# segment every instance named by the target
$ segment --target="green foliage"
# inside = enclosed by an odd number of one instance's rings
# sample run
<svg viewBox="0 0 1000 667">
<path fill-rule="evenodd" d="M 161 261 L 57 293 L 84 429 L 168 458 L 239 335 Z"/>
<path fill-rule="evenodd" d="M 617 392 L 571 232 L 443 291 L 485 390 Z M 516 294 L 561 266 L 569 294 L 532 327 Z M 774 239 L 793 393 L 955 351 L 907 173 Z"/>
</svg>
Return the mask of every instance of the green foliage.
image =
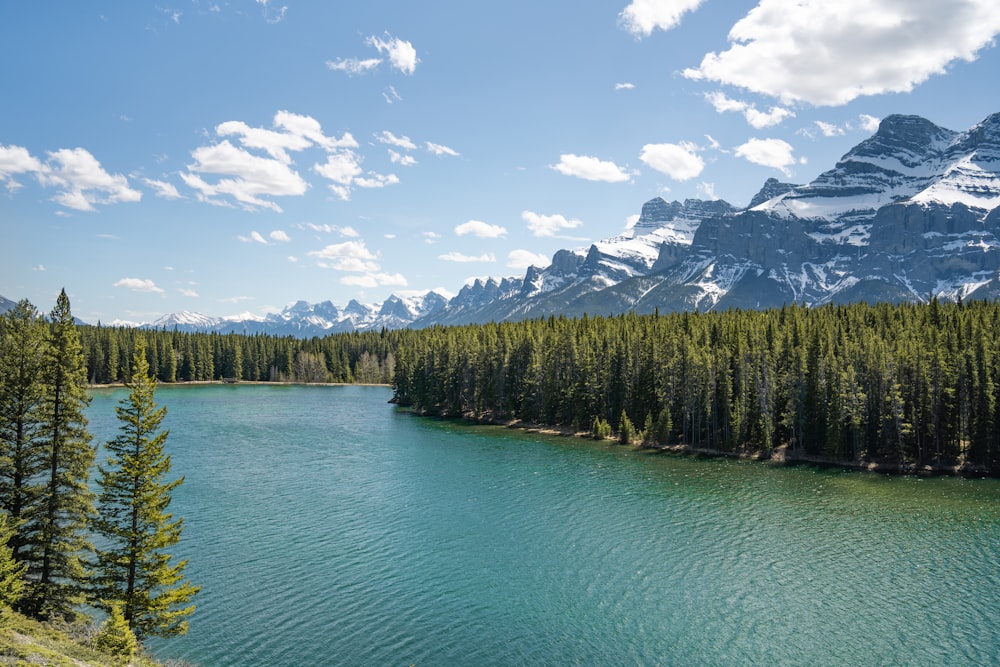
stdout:
<svg viewBox="0 0 1000 667">
<path fill-rule="evenodd" d="M 6 514 L 0 514 L 0 614 L 7 608 L 14 606 L 20 599 L 24 586 L 24 581 L 23 577 L 25 568 L 24 564 L 17 561 L 13 556 L 12 549 L 9 545 L 15 531 Z"/>
<path fill-rule="evenodd" d="M 96 551 L 94 590 L 95 604 L 113 615 L 119 607 L 123 618 L 140 639 L 151 635 L 168 636 L 185 634 L 188 626 L 187 617 L 195 610 L 191 600 L 200 589 L 184 579 L 185 560 L 175 561 L 165 550 L 179 543 L 183 521 L 167 512 L 173 490 L 183 482 L 182 478 L 166 481 L 172 463 L 163 448 L 169 433 L 161 428 L 167 408 L 156 406 L 154 398 L 156 382 L 149 374 L 145 340 L 139 337 L 136 342 L 128 395 L 115 410 L 121 423 L 119 435 L 105 445 L 110 454 L 104 466 L 98 465 L 99 515 L 92 525 L 108 545 Z"/>
<path fill-rule="evenodd" d="M 138 651 L 138 642 L 122 612 L 120 604 L 113 604 L 110 609 L 109 616 L 102 624 L 93 638 L 93 645 L 95 649 L 118 657 L 129 658 L 133 657 Z"/>
<path fill-rule="evenodd" d="M 88 487 L 88 478 L 94 455 L 83 412 L 89 401 L 86 386 L 86 372 L 78 334 L 64 289 L 51 313 L 41 375 L 43 394 L 38 410 L 38 422 L 46 464 L 40 480 L 42 484 L 33 505 L 25 510 L 23 528 L 18 528 L 25 536 L 23 559 L 27 566 L 27 589 L 19 606 L 30 615 L 45 619 L 74 616 L 75 607 L 84 600 L 83 592 L 87 574 L 82 561 L 82 554 L 90 548 L 86 533 L 93 513 L 92 496 Z"/>
<path fill-rule="evenodd" d="M 476 413 L 563 426 L 590 424 L 594 437 L 603 437 L 600 424 L 622 415 L 653 415 L 643 423 L 643 442 L 765 456 L 781 445 L 800 457 L 837 462 L 876 462 L 918 468 L 926 466 L 1000 472 L 1000 336 L 1000 303 L 973 302 L 961 304 L 827 306 L 810 309 L 795 305 L 773 310 L 570 319 L 556 316 L 538 320 L 390 332 L 395 358 L 394 401 L 423 413 L 453 415 Z"/>
<path fill-rule="evenodd" d="M 600 417 L 595 417 L 592 428 L 593 438 L 597 440 L 606 439 L 610 437 L 612 432 L 610 424 L 607 421 Z"/>
<path fill-rule="evenodd" d="M 635 428 L 624 409 L 622 409 L 618 425 L 618 439 L 620 444 L 629 445 L 636 437 Z"/>
</svg>

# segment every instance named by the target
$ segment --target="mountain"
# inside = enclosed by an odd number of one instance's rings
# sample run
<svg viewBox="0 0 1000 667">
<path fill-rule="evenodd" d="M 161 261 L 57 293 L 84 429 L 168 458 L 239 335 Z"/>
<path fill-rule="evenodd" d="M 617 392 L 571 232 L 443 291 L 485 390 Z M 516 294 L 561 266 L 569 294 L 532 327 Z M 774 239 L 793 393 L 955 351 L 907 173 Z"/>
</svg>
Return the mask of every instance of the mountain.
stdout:
<svg viewBox="0 0 1000 667">
<path fill-rule="evenodd" d="M 859 301 L 926 301 L 932 296 L 948 300 L 1000 297 L 1000 114 L 994 114 L 965 132 L 952 132 L 917 116 L 892 115 L 882 121 L 877 132 L 844 155 L 835 166 L 804 186 L 769 179 L 745 209 L 720 201 L 689 200 L 669 203 L 659 198 L 647 202 L 635 227 L 624 235 L 593 244 L 588 250 L 558 251 L 547 269 L 530 268 L 524 278 L 481 280 L 463 289 L 442 311 L 414 322 L 412 326 L 545 316 L 689 310 L 775 307 L 794 302 L 814 305 Z"/>
<path fill-rule="evenodd" d="M 301 300 L 279 313 L 216 318 L 185 312 L 168 315 L 144 327 L 187 330 L 272 334 L 305 337 L 349 331 L 471 323 L 560 315 L 610 315 L 632 310 L 638 312 L 778 307 L 794 302 L 812 305 L 861 301 L 923 302 L 934 296 L 941 299 L 1000 298 L 1000 112 L 963 132 L 945 129 L 917 116 L 893 115 L 883 119 L 876 133 L 847 152 L 834 166 L 806 185 L 768 180 L 743 209 L 721 200 L 647 201 L 633 229 L 585 248 L 557 250 L 547 268 L 530 267 L 523 276 L 488 278 L 465 286 L 450 300 L 434 292 L 415 297 L 391 296 L 381 304 L 367 305 L 352 300 L 343 309 L 328 301 L 312 305 Z"/>
<path fill-rule="evenodd" d="M 346 332 L 405 327 L 418 318 L 430 315 L 446 306 L 448 299 L 434 291 L 426 294 L 404 298 L 393 294 L 381 304 L 371 305 L 352 300 L 343 309 L 328 301 L 315 304 L 299 301 L 277 313 L 268 314 L 262 317 L 248 314 L 219 318 L 186 311 L 166 315 L 150 323 L 138 325 L 140 328 L 188 331 L 213 331 L 221 333 L 287 335 L 303 338 Z"/>
</svg>

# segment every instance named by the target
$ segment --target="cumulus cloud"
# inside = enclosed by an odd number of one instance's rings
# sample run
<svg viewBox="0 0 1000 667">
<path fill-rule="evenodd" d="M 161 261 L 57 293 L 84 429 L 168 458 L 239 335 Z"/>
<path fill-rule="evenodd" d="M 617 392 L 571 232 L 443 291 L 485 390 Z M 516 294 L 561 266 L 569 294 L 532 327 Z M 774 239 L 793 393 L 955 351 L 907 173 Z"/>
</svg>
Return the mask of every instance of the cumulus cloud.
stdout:
<svg viewBox="0 0 1000 667">
<path fill-rule="evenodd" d="M 735 155 L 742 157 L 751 162 L 762 166 L 771 167 L 779 170 L 787 176 L 791 175 L 788 167 L 796 163 L 792 146 L 780 139 L 760 139 L 754 138 L 735 148 Z"/>
<path fill-rule="evenodd" d="M 197 192 L 199 200 L 217 205 L 232 206 L 232 201 L 250 212 L 264 207 L 281 213 L 281 207 L 271 198 L 281 196 L 300 196 L 310 187 L 295 168 L 291 154 L 317 147 L 327 153 L 326 162 L 314 164 L 313 171 L 334 182 L 331 188 L 343 199 L 348 199 L 355 179 L 361 176 L 360 157 L 353 149 L 359 146 L 354 137 L 346 132 L 340 137 L 326 135 L 318 121 L 309 116 L 279 110 L 273 120 L 273 129 L 253 127 L 241 121 L 226 121 L 215 127 L 216 136 L 225 138 L 216 143 L 196 148 L 192 153 L 194 160 L 180 176 L 184 183 Z"/>
<path fill-rule="evenodd" d="M 189 288 L 178 288 L 178 292 L 185 297 L 194 298 L 198 297 L 199 295 L 197 291 Z"/>
<path fill-rule="evenodd" d="M 824 137 L 830 137 L 845 135 L 845 130 L 837 125 L 822 121 L 816 120 L 814 123 Z"/>
<path fill-rule="evenodd" d="M 817 106 L 843 105 L 860 96 L 909 91 L 933 75 L 945 72 L 948 65 L 958 60 L 974 61 L 982 48 L 992 45 L 1000 29 L 1000 4 L 984 0 L 944 0 L 937 2 L 907 2 L 903 0 L 807 0 L 792 3 L 785 0 L 760 0 L 759 4 L 733 26 L 728 35 L 731 46 L 727 51 L 706 53 L 699 66 L 682 72 L 687 78 L 717 81 L 781 99 L 785 103 L 805 102 Z"/>
<path fill-rule="evenodd" d="M 585 156 L 580 156 L 573 154 L 561 154 L 559 164 L 549 166 L 562 174 L 592 181 L 600 181 L 613 183 L 626 181 L 630 179 L 630 174 L 613 162 L 601 160 L 595 157 Z"/>
<path fill-rule="evenodd" d="M 387 31 L 383 38 L 372 36 L 365 39 L 365 44 L 376 49 L 380 55 L 388 57 L 390 67 L 409 75 L 413 74 L 419 61 L 415 49 L 411 43 L 392 36 Z M 349 75 L 359 75 L 368 73 L 376 69 L 384 62 L 384 58 L 359 58 L 349 57 L 326 61 L 327 67 L 332 70 L 345 72 Z M 391 95 L 386 95 L 386 101 L 390 103 L 396 99 L 400 99 L 395 89 L 391 89 Z"/>
<path fill-rule="evenodd" d="M 679 181 L 684 181 L 698 176 L 704 168 L 705 164 L 702 158 L 697 154 L 698 148 L 695 144 L 688 142 L 682 142 L 678 144 L 665 143 L 659 144 L 646 144 L 641 148 L 640 159 L 650 167 Z"/>
<path fill-rule="evenodd" d="M 679 24 L 683 15 L 698 8 L 704 0 L 634 0 L 619 14 L 619 25 L 638 38 L 648 36 L 656 29 L 669 30 Z"/>
<path fill-rule="evenodd" d="M 41 185 L 61 190 L 51 199 L 61 205 L 78 211 L 94 211 L 96 205 L 141 201 L 142 193 L 131 188 L 126 177 L 119 174 L 109 174 L 92 154 L 83 148 L 61 149 L 48 153 L 48 160 L 44 163 L 32 156 L 25 148 L 17 146 L 0 146 L 0 178 L 11 192 L 22 187 L 13 177 L 20 174 L 33 174 Z"/>
<path fill-rule="evenodd" d="M 760 111 L 752 104 L 730 98 L 720 91 L 706 93 L 706 98 L 719 113 L 730 112 L 737 112 L 742 113 L 749 124 L 757 129 L 777 125 L 787 118 L 795 116 L 794 112 L 782 107 L 773 106 L 766 112 Z"/>
<path fill-rule="evenodd" d="M 550 237 L 555 236 L 560 230 L 577 228 L 583 224 L 579 219 L 568 219 L 561 214 L 547 215 L 540 214 L 526 210 L 522 212 L 522 217 L 527 223 L 529 229 L 535 237 Z"/>
<path fill-rule="evenodd" d="M 277 242 L 286 243 L 291 241 L 291 239 L 285 231 L 281 230 L 274 230 L 269 234 L 269 238 Z"/>
<path fill-rule="evenodd" d="M 497 257 L 492 253 L 484 253 L 478 256 L 467 255 L 457 252 L 449 252 L 438 256 L 438 259 L 445 261 L 462 263 L 481 262 L 495 262 Z"/>
<path fill-rule="evenodd" d="M 44 168 L 41 162 L 30 154 L 26 148 L 14 145 L 8 146 L 0 145 L 0 181 L 4 182 L 8 190 L 14 191 L 22 187 L 13 177 L 19 174 L 39 174 Z"/>
<path fill-rule="evenodd" d="M 388 55 L 391 67 L 409 75 L 413 74 L 419 61 L 415 49 L 411 43 L 391 36 L 387 31 L 384 39 L 372 36 L 365 40 L 367 44 L 377 49 L 380 54 Z"/>
<path fill-rule="evenodd" d="M 417 160 L 411 155 L 405 155 L 391 149 L 389 149 L 388 152 L 390 157 L 390 161 L 395 164 L 399 164 L 402 166 L 411 166 L 416 164 Z"/>
<path fill-rule="evenodd" d="M 541 268 L 547 267 L 550 263 L 550 259 L 546 256 L 542 254 L 523 249 L 515 249 L 508 254 L 506 267 L 517 269 L 526 269 L 531 266 L 535 266 Z"/>
<path fill-rule="evenodd" d="M 879 118 L 866 114 L 859 114 L 859 120 L 861 128 L 865 131 L 873 133 L 877 131 L 881 122 Z"/>
<path fill-rule="evenodd" d="M 629 82 L 624 82 L 620 83 L 616 83 L 614 86 L 615 91 L 622 90 L 630 90 L 635 88 L 635 85 Z"/>
<path fill-rule="evenodd" d="M 442 155 L 446 155 L 454 157 L 458 157 L 460 154 L 453 149 L 447 146 L 427 141 L 425 144 L 427 150 L 435 155 L 441 156 Z"/>
<path fill-rule="evenodd" d="M 458 236 L 471 235 L 481 238 L 499 238 L 507 234 L 507 229 L 503 226 L 491 224 L 477 220 L 470 220 L 466 222 L 458 225 L 453 229 Z"/>
<path fill-rule="evenodd" d="M 154 281 L 149 279 L 129 278 L 123 278 L 113 284 L 113 287 L 119 287 L 141 292 L 160 293 L 164 293 L 163 289 L 155 285 Z"/>
</svg>

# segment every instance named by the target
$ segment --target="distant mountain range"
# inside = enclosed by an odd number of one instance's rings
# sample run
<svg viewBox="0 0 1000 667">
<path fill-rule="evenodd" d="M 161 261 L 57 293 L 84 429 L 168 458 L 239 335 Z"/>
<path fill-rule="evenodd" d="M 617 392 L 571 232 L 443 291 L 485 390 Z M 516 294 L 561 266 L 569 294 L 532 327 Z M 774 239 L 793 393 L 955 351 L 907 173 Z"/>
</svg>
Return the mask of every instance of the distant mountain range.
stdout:
<svg viewBox="0 0 1000 667">
<path fill-rule="evenodd" d="M 530 267 L 524 276 L 477 280 L 449 300 L 436 292 L 405 298 L 393 295 L 381 304 L 365 305 L 352 300 L 343 309 L 328 301 L 315 304 L 300 301 L 275 315 L 216 318 L 189 312 L 170 314 L 140 327 L 247 333 L 262 332 L 303 337 L 348 331 L 469 323 L 560 315 L 609 315 L 631 310 L 638 312 L 774 307 L 794 302 L 812 305 L 861 301 L 922 302 L 933 296 L 947 300 L 1000 297 L 1000 112 L 962 133 L 945 129 L 917 116 L 892 115 L 882 121 L 877 132 L 844 155 L 834 167 L 805 185 L 768 180 L 744 209 L 720 200 L 672 202 L 657 198 L 645 203 L 638 222 L 629 232 L 582 249 L 557 251 L 546 269 Z"/>
</svg>

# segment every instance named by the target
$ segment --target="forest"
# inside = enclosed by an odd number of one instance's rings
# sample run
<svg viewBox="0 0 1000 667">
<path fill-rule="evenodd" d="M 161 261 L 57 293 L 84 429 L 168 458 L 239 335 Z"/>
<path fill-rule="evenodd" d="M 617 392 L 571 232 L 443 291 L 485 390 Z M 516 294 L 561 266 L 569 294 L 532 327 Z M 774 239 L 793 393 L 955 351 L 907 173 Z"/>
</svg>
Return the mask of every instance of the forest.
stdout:
<svg viewBox="0 0 1000 667">
<path fill-rule="evenodd" d="M 144 331 L 151 372 L 162 382 L 210 380 L 385 383 L 394 386 L 394 401 L 419 413 L 500 422 L 523 420 L 659 447 L 684 448 L 759 457 L 786 457 L 830 463 L 876 464 L 895 469 L 1000 473 L 1000 304 L 987 302 L 951 303 L 933 299 L 927 304 L 832 305 L 814 308 L 793 305 L 771 310 L 544 319 L 424 329 L 349 333 L 302 340 L 291 337 L 164 331 Z M 128 376 L 135 329 L 80 327 L 90 383 L 113 382 Z"/>
</svg>

